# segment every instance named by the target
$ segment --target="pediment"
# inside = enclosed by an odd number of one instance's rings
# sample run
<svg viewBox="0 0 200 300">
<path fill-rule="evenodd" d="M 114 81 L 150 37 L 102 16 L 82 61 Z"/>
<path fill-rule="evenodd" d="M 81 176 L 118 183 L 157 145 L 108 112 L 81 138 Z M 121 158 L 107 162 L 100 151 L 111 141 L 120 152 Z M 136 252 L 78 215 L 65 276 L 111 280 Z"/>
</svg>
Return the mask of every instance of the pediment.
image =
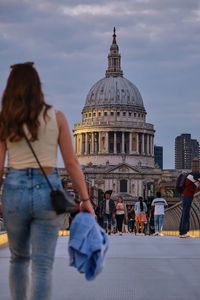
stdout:
<svg viewBox="0 0 200 300">
<path fill-rule="evenodd" d="M 129 174 L 136 174 L 140 173 L 138 169 L 135 167 L 133 167 L 125 163 L 123 163 L 109 169 L 106 173 L 112 173 L 117 174 L 121 173 L 120 174 L 122 173 Z"/>
</svg>

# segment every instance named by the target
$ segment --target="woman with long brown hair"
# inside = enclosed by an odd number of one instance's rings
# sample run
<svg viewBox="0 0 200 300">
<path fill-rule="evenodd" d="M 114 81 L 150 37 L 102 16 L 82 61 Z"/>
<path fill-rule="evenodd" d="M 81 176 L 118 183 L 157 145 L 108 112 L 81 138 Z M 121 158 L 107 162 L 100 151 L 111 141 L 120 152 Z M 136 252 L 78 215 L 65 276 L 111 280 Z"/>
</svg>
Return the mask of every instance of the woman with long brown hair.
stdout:
<svg viewBox="0 0 200 300">
<path fill-rule="evenodd" d="M 139 234 L 139 230 L 141 234 L 144 235 L 144 223 L 148 222 L 147 221 L 146 212 L 147 214 L 147 208 L 146 204 L 143 200 L 143 197 L 140 196 L 135 204 L 135 208 L 134 206 L 135 211 L 136 233 L 137 234 Z"/>
<path fill-rule="evenodd" d="M 36 162 L 34 157 L 24 137 L 24 131 L 31 144 L 53 187 L 63 188 L 56 168 L 58 147 L 60 148 L 65 167 L 71 177 L 75 187 L 80 192 L 81 210 L 94 214 L 83 175 L 72 145 L 69 128 L 64 114 L 56 110 L 45 102 L 38 73 L 33 64 L 28 62 L 11 66 L 11 71 L 3 94 L 0 115 L 0 184 L 2 180 L 6 154 L 8 159 L 6 176 L 3 187 L 3 194 L 2 198 L 4 219 L 9 241 L 9 246 L 11 254 L 9 280 L 12 299 L 23 300 L 28 299 L 28 270 L 29 262 L 32 262 L 31 294 L 29 299 L 36 300 L 51 299 L 51 277 L 58 231 L 63 222 L 64 214 L 57 215 L 52 206 L 50 196 L 50 189 Z"/>
</svg>

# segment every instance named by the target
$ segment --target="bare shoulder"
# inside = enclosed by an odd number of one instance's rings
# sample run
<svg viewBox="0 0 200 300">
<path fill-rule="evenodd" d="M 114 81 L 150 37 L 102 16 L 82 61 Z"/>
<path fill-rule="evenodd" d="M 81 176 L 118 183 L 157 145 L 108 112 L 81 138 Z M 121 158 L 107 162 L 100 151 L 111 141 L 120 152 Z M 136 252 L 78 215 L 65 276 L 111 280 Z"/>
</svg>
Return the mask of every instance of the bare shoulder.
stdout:
<svg viewBox="0 0 200 300">
<path fill-rule="evenodd" d="M 64 113 L 60 111 L 56 111 L 56 116 L 57 122 L 59 127 L 62 126 L 62 125 L 67 123 L 67 121 L 66 117 Z"/>
</svg>

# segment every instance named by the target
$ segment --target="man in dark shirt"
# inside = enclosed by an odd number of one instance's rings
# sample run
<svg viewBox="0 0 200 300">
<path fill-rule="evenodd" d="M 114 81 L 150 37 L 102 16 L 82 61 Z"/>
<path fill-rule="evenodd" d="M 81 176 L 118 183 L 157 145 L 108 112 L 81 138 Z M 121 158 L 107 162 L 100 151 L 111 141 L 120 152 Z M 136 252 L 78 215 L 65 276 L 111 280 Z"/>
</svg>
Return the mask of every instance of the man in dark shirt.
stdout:
<svg viewBox="0 0 200 300">
<path fill-rule="evenodd" d="M 107 233 L 110 234 L 111 234 L 111 229 L 112 221 L 115 217 L 115 212 L 116 210 L 114 200 L 111 199 L 112 190 L 109 190 L 104 193 L 104 199 L 102 203 L 102 209 L 101 207 L 103 219 L 103 226 Z"/>
<path fill-rule="evenodd" d="M 194 194 L 198 191 L 199 186 L 200 182 L 200 178 L 199 167 L 193 164 L 192 171 L 187 177 L 186 180 L 184 184 L 184 188 L 181 196 L 182 200 L 182 213 L 179 228 L 179 233 L 181 238 L 185 238 L 190 237 L 188 233 L 190 228 L 190 210 Z"/>
</svg>

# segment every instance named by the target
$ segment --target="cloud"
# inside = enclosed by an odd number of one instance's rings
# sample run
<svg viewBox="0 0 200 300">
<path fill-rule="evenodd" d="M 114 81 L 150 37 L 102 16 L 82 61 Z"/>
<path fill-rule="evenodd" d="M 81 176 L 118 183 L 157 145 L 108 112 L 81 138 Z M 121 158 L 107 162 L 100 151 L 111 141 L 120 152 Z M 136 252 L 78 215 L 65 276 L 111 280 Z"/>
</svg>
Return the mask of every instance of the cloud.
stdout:
<svg viewBox="0 0 200 300">
<path fill-rule="evenodd" d="M 174 146 L 175 135 L 187 130 L 198 139 L 198 113 L 200 109 L 199 99 L 200 95 L 199 87 L 200 69 L 200 8 L 198 0 L 132 0 L 116 1 L 104 0 L 100 1 L 38 0 L 0 0 L 0 90 L 3 90 L 10 66 L 13 63 L 27 60 L 34 60 L 41 76 L 47 100 L 60 108 L 68 115 L 71 128 L 73 128 L 73 124 L 81 120 L 81 113 L 88 91 L 95 82 L 104 76 L 107 65 L 107 56 L 112 39 L 112 30 L 115 25 L 117 29 L 117 39 L 122 57 L 122 67 L 125 77 L 134 83 L 139 89 L 142 95 L 147 112 L 147 121 L 155 124 L 156 134 L 155 141 L 164 146 L 165 160 L 165 167 L 173 167 Z M 186 120 L 190 119 L 189 126 Z"/>
</svg>

